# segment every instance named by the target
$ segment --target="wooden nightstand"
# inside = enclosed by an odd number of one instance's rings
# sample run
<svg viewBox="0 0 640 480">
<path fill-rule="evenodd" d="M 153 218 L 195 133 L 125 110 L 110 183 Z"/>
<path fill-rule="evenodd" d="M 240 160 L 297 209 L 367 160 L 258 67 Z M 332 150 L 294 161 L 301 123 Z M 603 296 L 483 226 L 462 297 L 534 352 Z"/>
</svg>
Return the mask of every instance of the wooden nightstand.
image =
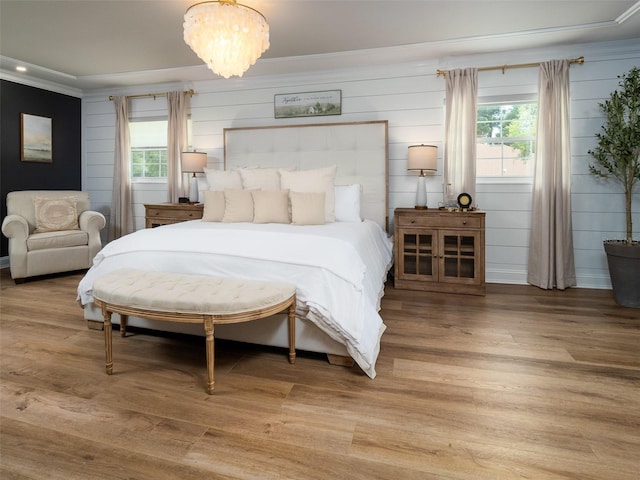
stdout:
<svg viewBox="0 0 640 480">
<path fill-rule="evenodd" d="M 174 203 L 164 203 L 162 204 L 145 204 L 145 227 L 149 228 L 191 220 L 202 219 L 204 204 Z"/>
<path fill-rule="evenodd" d="M 465 212 L 452 212 L 441 210 L 423 210 L 411 208 L 397 208 L 395 212 L 394 229 L 395 273 L 395 287 L 401 289 L 485 295 L 485 213 L 477 211 Z"/>
</svg>

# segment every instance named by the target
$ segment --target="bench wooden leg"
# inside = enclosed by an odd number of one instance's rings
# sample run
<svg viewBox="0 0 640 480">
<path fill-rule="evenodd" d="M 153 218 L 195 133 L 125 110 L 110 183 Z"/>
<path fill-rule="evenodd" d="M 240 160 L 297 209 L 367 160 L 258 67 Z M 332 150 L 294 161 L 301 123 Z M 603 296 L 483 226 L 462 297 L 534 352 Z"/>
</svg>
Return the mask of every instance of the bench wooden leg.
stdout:
<svg viewBox="0 0 640 480">
<path fill-rule="evenodd" d="M 125 337 L 126 335 L 127 324 L 128 320 L 128 316 L 123 314 L 120 314 L 120 333 L 121 337 Z"/>
<path fill-rule="evenodd" d="M 215 353 L 214 348 L 214 326 L 212 317 L 209 316 L 204 318 L 204 328 L 206 335 L 206 349 L 207 371 L 208 378 L 207 379 L 207 393 L 211 395 L 214 393 L 215 384 L 214 377 L 214 357 Z"/>
<path fill-rule="evenodd" d="M 294 364 L 296 360 L 295 341 L 295 317 L 296 303 L 296 299 L 295 294 L 292 301 L 292 303 L 289 308 L 288 315 L 288 323 L 289 345 L 289 363 Z"/>
<path fill-rule="evenodd" d="M 104 328 L 105 342 L 106 364 L 106 373 L 110 375 L 113 373 L 112 346 L 112 328 L 111 319 L 112 313 L 103 308 Z"/>
</svg>

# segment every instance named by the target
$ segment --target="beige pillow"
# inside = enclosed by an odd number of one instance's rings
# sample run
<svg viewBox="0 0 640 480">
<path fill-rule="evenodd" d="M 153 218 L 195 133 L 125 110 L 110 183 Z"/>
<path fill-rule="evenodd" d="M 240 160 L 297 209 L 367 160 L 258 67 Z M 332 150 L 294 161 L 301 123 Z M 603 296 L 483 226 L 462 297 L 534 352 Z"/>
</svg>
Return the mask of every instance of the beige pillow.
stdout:
<svg viewBox="0 0 640 480">
<path fill-rule="evenodd" d="M 279 169 L 273 168 L 240 168 L 238 171 L 242 181 L 242 188 L 248 190 L 257 190 L 280 191 L 280 176 Z"/>
<path fill-rule="evenodd" d="M 335 222 L 335 199 L 334 184 L 337 168 L 334 164 L 333 166 L 312 170 L 294 171 L 280 170 L 281 186 L 282 190 L 287 189 L 291 192 L 299 192 L 316 193 L 323 192 L 325 195 L 325 218 L 326 222 Z"/>
<path fill-rule="evenodd" d="M 253 223 L 290 223 L 289 206 L 289 192 L 285 190 L 283 191 L 252 191 L 254 210 L 254 214 Z"/>
<path fill-rule="evenodd" d="M 305 225 L 317 225 L 325 223 L 325 192 L 318 193 L 310 192 L 290 192 L 292 224 Z"/>
<path fill-rule="evenodd" d="M 254 209 L 252 191 L 246 190 L 224 190 L 225 202 L 225 210 L 222 222 L 232 223 L 243 222 L 252 222 L 254 217 Z"/>
<path fill-rule="evenodd" d="M 41 197 L 35 197 L 34 200 L 36 229 L 33 233 L 40 233 L 58 231 L 75 230 L 79 230 L 77 209 L 76 205 L 77 201 L 76 197 L 45 198 Z"/>
<path fill-rule="evenodd" d="M 223 191 L 203 190 L 204 205 L 202 221 L 211 222 L 221 222 L 225 212 L 225 196 Z"/>
<path fill-rule="evenodd" d="M 206 177 L 209 190 L 223 191 L 226 189 L 242 189 L 242 181 L 240 175 L 237 171 L 227 171 L 211 169 L 205 167 L 204 170 Z"/>
</svg>

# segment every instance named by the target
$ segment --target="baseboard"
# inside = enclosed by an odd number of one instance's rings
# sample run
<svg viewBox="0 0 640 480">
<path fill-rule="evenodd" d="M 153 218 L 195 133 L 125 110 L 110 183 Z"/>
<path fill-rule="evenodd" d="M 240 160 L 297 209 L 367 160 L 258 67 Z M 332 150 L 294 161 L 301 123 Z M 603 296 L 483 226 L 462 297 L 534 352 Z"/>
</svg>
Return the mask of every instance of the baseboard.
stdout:
<svg viewBox="0 0 640 480">
<path fill-rule="evenodd" d="M 486 283 L 514 284 L 517 285 L 527 285 L 527 271 L 495 269 L 486 269 Z M 609 276 L 607 275 L 582 274 L 576 276 L 576 288 L 599 289 L 611 290 L 612 288 Z"/>
</svg>

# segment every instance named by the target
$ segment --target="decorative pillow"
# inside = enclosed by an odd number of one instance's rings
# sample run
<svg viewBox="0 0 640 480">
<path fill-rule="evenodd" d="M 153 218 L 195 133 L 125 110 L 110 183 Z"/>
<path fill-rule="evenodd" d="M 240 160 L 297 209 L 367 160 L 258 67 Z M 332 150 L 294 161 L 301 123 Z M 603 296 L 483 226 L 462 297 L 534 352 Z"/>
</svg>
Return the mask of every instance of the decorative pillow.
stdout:
<svg viewBox="0 0 640 480">
<path fill-rule="evenodd" d="M 253 223 L 285 223 L 287 224 L 291 222 L 289 214 L 289 192 L 286 190 L 282 191 L 252 191 L 254 214 Z"/>
<path fill-rule="evenodd" d="M 335 200 L 334 183 L 337 169 L 336 164 L 332 166 L 313 170 L 293 171 L 280 170 L 281 186 L 282 189 L 287 189 L 291 192 L 297 192 L 316 193 L 323 192 L 325 195 L 325 218 L 326 222 L 331 222 L 335 221 Z"/>
<path fill-rule="evenodd" d="M 222 222 L 234 223 L 241 222 L 253 222 L 254 210 L 252 192 L 248 190 L 228 190 L 230 189 L 224 191 L 225 203 L 225 210 Z"/>
<path fill-rule="evenodd" d="M 240 168 L 238 171 L 242 181 L 242 188 L 246 190 L 257 190 L 280 191 L 281 185 L 279 169 L 275 168 Z"/>
<path fill-rule="evenodd" d="M 361 194 L 361 185 L 357 184 L 341 186 L 335 186 L 335 222 L 361 222 L 362 220 L 360 212 Z"/>
<path fill-rule="evenodd" d="M 204 190 L 202 193 L 203 195 L 203 201 L 204 205 L 202 221 L 211 222 L 221 222 L 224 216 L 225 210 L 225 195 L 223 191 Z"/>
<path fill-rule="evenodd" d="M 227 171 L 211 169 L 205 167 L 204 170 L 206 177 L 208 186 L 210 190 L 223 191 L 227 189 L 242 189 L 242 181 L 240 175 L 237 171 Z"/>
<path fill-rule="evenodd" d="M 76 197 L 67 197 L 51 198 L 35 197 L 34 200 L 36 229 L 33 233 L 40 233 L 58 231 L 75 230 L 79 230 L 77 209 L 76 205 L 77 201 Z"/>
<path fill-rule="evenodd" d="M 325 203 L 326 201 L 324 192 L 290 192 L 292 219 L 291 223 L 301 225 L 317 225 L 325 223 Z"/>
</svg>

